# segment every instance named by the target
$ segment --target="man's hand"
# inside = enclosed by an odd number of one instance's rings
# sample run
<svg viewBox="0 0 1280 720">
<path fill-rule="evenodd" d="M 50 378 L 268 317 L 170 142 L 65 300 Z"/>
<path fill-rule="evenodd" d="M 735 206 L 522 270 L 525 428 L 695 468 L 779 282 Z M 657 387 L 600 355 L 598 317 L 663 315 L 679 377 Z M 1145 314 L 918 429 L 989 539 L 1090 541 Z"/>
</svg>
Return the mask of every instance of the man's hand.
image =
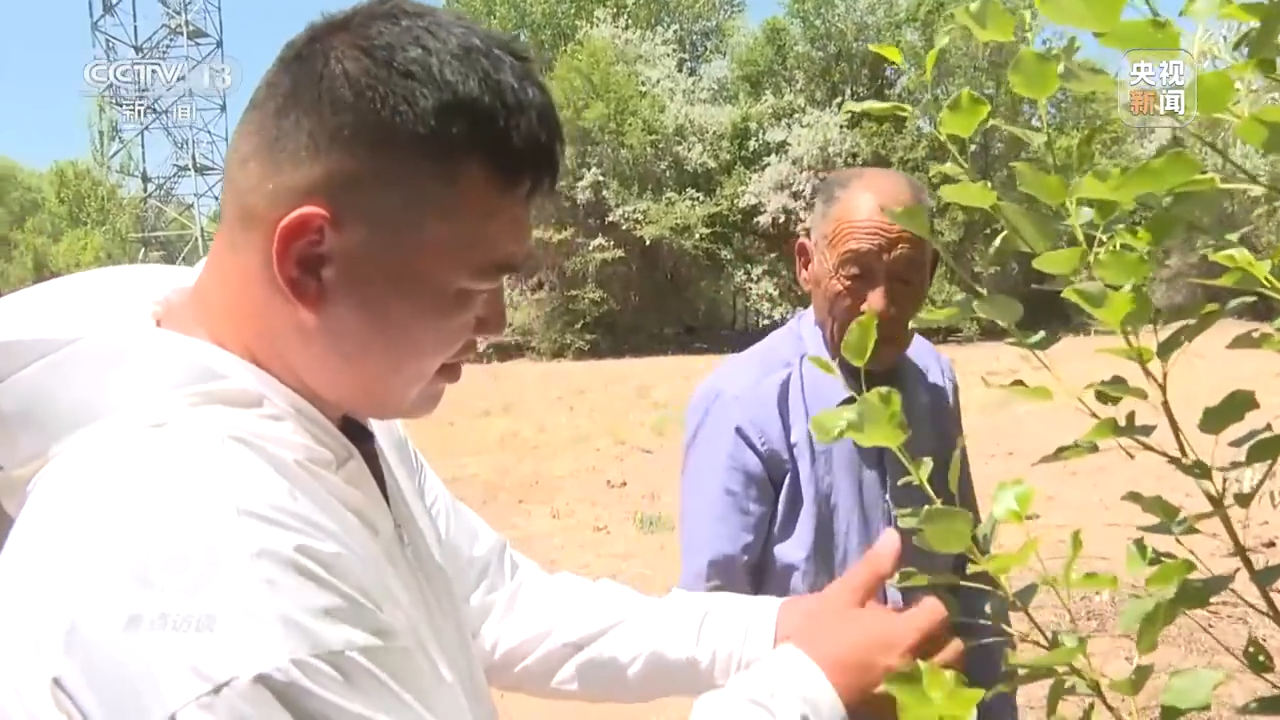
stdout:
<svg viewBox="0 0 1280 720">
<path fill-rule="evenodd" d="M 963 645 L 951 636 L 946 608 L 939 600 L 927 598 L 910 609 L 894 611 L 875 601 L 881 589 L 897 570 L 902 541 L 896 531 L 888 530 L 855 566 L 821 592 L 785 600 L 778 613 L 776 644 L 791 643 L 817 663 L 848 708 L 879 717 L 894 717 L 892 699 L 874 694 L 884 679 L 919 658 L 947 665 L 955 665 L 962 657 Z"/>
</svg>

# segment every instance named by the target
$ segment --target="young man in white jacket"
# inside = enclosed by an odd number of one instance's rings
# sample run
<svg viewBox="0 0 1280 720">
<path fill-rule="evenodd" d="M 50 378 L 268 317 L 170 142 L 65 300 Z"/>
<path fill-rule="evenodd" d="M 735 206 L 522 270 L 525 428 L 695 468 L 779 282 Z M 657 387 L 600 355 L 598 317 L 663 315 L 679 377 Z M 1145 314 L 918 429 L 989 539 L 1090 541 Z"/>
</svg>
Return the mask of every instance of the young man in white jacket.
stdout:
<svg viewBox="0 0 1280 720">
<path fill-rule="evenodd" d="M 611 582 L 544 572 L 451 496 L 392 419 L 429 414 L 481 337 L 503 331 L 503 278 L 520 267 L 529 251 L 532 201 L 555 184 L 562 147 L 561 127 L 547 91 L 517 48 L 449 13 L 407 0 L 374 0 L 313 24 L 286 46 L 250 100 L 228 152 L 220 230 L 204 270 L 151 266 L 108 268 L 55 280 L 0 299 L 0 504 L 15 520 L 0 554 L 0 719 L 490 720 L 497 717 L 488 689 L 583 700 L 637 702 L 673 695 L 698 695 L 694 718 L 836 720 L 868 702 L 887 673 L 916 656 L 954 662 L 960 649 L 946 633 L 945 609 L 934 600 L 897 612 L 870 601 L 896 566 L 898 538 L 888 534 L 863 563 L 821 593 L 786 600 L 680 592 L 653 599 Z"/>
</svg>

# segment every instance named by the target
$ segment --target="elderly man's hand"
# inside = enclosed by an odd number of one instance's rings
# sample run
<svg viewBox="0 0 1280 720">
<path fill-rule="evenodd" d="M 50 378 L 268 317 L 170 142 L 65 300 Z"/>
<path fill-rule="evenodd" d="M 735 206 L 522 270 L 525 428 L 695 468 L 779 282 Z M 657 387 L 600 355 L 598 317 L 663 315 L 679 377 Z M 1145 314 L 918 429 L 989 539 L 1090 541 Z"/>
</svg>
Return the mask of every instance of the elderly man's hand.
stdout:
<svg viewBox="0 0 1280 720">
<path fill-rule="evenodd" d="M 961 642 L 951 636 L 947 610 L 940 601 L 931 597 L 906 610 L 892 610 L 875 601 L 882 586 L 896 573 L 901 547 L 901 537 L 893 530 L 886 532 L 860 562 L 821 592 L 785 600 L 778 613 L 776 644 L 790 643 L 806 653 L 820 668 L 850 710 L 866 716 L 888 719 L 896 716 L 893 699 L 875 692 L 885 678 L 919 658 L 953 666 L 959 662 L 963 649 Z"/>
</svg>

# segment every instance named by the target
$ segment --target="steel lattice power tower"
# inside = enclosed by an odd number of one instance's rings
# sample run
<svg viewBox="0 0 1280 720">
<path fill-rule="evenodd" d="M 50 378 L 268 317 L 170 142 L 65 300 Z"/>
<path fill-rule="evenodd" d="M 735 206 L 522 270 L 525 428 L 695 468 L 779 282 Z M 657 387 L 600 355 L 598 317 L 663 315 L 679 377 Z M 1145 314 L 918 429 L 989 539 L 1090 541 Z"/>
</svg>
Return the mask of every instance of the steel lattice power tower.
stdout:
<svg viewBox="0 0 1280 720">
<path fill-rule="evenodd" d="M 212 235 L 210 221 L 220 197 L 228 130 L 226 94 L 240 78 L 238 68 L 232 68 L 224 55 L 221 0 L 88 0 L 95 60 L 85 71 L 86 86 L 98 97 L 92 142 L 95 156 L 145 199 L 139 230 L 140 261 L 192 264 L 206 253 Z"/>
</svg>

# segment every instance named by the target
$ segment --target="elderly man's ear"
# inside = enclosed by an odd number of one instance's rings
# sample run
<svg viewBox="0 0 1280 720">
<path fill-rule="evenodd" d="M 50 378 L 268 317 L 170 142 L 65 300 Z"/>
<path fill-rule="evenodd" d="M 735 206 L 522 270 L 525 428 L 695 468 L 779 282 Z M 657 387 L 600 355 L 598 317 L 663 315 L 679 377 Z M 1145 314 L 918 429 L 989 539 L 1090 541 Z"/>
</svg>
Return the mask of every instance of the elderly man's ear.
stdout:
<svg viewBox="0 0 1280 720">
<path fill-rule="evenodd" d="M 815 250 L 814 245 L 806 230 L 802 228 L 801 235 L 794 241 L 793 250 L 795 261 L 795 270 L 798 283 L 805 292 L 811 292 L 813 284 L 812 273 L 815 266 Z"/>
</svg>

